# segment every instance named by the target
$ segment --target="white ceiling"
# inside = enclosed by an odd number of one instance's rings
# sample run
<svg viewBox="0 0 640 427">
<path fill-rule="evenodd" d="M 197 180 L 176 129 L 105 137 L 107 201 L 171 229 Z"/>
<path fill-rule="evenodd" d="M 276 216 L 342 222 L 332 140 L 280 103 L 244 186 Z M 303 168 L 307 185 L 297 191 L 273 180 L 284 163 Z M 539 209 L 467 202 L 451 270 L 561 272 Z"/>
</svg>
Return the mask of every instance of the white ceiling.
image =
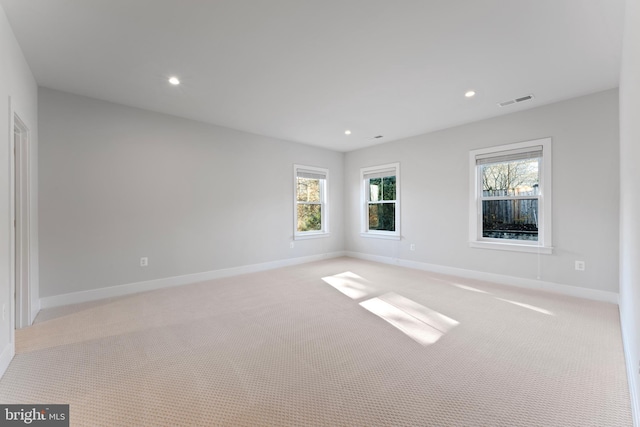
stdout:
<svg viewBox="0 0 640 427">
<path fill-rule="evenodd" d="M 618 86 L 624 0 L 151 0 L 0 0 L 39 85 L 46 87 L 292 141 L 346 151 L 537 106 Z M 528 94 L 536 95 L 533 101 L 500 109 L 496 103 Z M 170 75 L 178 76 L 183 83 L 175 88 L 166 82 Z M 469 89 L 477 90 L 477 97 L 468 100 L 462 95 Z M 385 138 L 371 140 L 377 134 Z"/>
</svg>

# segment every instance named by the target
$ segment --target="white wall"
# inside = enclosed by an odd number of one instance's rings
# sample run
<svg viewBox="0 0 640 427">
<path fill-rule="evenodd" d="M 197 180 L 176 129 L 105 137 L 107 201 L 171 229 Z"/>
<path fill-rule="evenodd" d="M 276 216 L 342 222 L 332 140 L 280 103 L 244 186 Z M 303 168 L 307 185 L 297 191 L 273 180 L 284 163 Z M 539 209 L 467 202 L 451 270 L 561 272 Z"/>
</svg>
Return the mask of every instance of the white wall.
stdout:
<svg viewBox="0 0 640 427">
<path fill-rule="evenodd" d="M 635 425 L 640 427 L 640 381 L 638 369 L 640 357 L 640 178 L 640 2 L 636 0 L 628 0 L 627 5 L 620 87 L 620 309 L 629 378 L 634 408 Z"/>
<path fill-rule="evenodd" d="M 10 342 L 12 333 L 10 321 L 14 314 L 11 310 L 13 295 L 11 295 L 11 232 L 13 219 L 10 206 L 12 194 L 10 174 L 11 174 L 13 130 L 11 124 L 11 111 L 19 116 L 30 130 L 31 156 L 31 224 L 31 272 L 33 301 L 38 301 L 38 273 L 37 184 L 37 152 L 38 146 L 37 109 L 37 85 L 12 31 L 4 11 L 0 5 L 0 306 L 7 306 L 7 313 L 5 319 L 0 321 L 0 375 L 4 372 L 11 350 Z"/>
<path fill-rule="evenodd" d="M 618 208 L 619 199 L 617 170 L 619 165 L 618 140 L 618 100 L 617 89 L 575 99 L 347 153 L 345 160 L 345 210 L 346 250 L 352 252 L 391 257 L 422 263 L 537 280 L 538 276 L 543 281 L 616 293 L 618 289 Z M 553 188 L 553 256 L 470 248 L 468 244 L 469 187 L 468 152 L 473 149 L 535 139 L 552 136 Z M 359 168 L 397 161 L 401 163 L 401 242 L 360 237 Z M 579 272 L 574 270 L 574 260 L 585 260 L 587 271 Z M 408 249 L 411 243 L 417 245 L 414 253 Z"/>
<path fill-rule="evenodd" d="M 343 154 L 331 151 L 246 133 L 52 90 L 41 88 L 39 93 L 40 147 L 40 276 L 41 296 L 45 297 L 138 282 L 339 251 L 343 250 L 342 188 Z M 330 237 L 295 241 L 295 249 L 290 249 L 293 233 L 293 163 L 329 168 Z M 143 256 L 149 257 L 149 266 L 141 269 L 138 259 Z"/>
</svg>

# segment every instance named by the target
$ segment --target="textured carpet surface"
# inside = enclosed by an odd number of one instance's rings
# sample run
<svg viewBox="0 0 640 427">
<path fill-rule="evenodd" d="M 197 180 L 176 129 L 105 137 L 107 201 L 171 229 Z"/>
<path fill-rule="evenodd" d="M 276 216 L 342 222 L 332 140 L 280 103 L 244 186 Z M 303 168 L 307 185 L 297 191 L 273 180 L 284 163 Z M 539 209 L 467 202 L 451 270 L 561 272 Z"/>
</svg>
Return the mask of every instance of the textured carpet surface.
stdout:
<svg viewBox="0 0 640 427">
<path fill-rule="evenodd" d="M 71 424 L 81 426 L 322 426 L 632 426 L 617 306 L 608 304 L 344 258 L 42 311 L 34 325 L 16 332 L 17 354 L 0 383 L 0 403 L 69 403 Z"/>
</svg>

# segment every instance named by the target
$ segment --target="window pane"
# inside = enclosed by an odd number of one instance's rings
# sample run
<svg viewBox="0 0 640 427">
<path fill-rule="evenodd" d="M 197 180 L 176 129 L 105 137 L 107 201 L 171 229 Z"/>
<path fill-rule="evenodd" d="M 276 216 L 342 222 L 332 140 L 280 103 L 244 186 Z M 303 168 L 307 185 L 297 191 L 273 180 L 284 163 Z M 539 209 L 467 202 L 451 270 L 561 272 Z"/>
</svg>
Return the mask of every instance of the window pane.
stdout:
<svg viewBox="0 0 640 427">
<path fill-rule="evenodd" d="M 396 176 L 391 176 L 389 177 L 385 177 L 381 180 L 383 180 L 383 200 L 396 200 Z"/>
<path fill-rule="evenodd" d="M 538 195 L 539 177 L 539 159 L 537 158 L 492 164 L 480 165 L 482 172 L 483 197 L 499 196 L 531 196 Z"/>
<path fill-rule="evenodd" d="M 298 205 L 297 208 L 298 219 L 297 220 L 297 231 L 301 232 L 308 231 L 322 231 L 322 226 L 321 222 L 322 218 L 321 213 L 321 204 L 314 204 L 312 205 Z"/>
<path fill-rule="evenodd" d="M 387 200 L 396 200 L 396 176 L 388 176 L 390 177 L 377 178 L 373 178 L 369 180 L 369 201 L 374 201 L 372 202 Z"/>
<path fill-rule="evenodd" d="M 320 202 L 320 179 L 315 179 L 297 177 L 297 202 Z"/>
<path fill-rule="evenodd" d="M 395 203 L 384 203 L 380 204 L 369 204 L 369 230 L 374 230 L 395 231 Z"/>
<path fill-rule="evenodd" d="M 369 201 L 382 201 L 382 178 L 373 178 L 369 180 Z"/>
<path fill-rule="evenodd" d="M 483 219 L 482 230 L 482 236 L 490 238 L 538 241 L 538 199 L 520 199 L 518 200 L 486 200 L 482 202 Z"/>
</svg>

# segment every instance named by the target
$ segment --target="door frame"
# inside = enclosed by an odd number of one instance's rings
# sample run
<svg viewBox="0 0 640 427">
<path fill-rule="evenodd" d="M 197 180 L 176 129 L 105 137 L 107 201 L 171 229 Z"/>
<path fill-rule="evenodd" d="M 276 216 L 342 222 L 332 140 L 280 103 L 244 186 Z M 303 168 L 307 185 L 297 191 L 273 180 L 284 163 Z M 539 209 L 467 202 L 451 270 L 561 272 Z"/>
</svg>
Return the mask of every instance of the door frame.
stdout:
<svg viewBox="0 0 640 427">
<path fill-rule="evenodd" d="M 16 328 L 21 328 L 31 325 L 32 316 L 31 298 L 32 294 L 30 273 L 31 269 L 30 248 L 30 131 L 16 110 L 15 105 L 11 102 L 10 115 L 10 136 L 11 140 L 10 185 L 11 192 L 10 199 L 11 258 L 10 263 L 12 293 L 11 298 L 12 307 L 11 314 L 12 325 L 11 329 L 13 335 Z M 14 336 L 10 341 L 14 342 Z"/>
</svg>

